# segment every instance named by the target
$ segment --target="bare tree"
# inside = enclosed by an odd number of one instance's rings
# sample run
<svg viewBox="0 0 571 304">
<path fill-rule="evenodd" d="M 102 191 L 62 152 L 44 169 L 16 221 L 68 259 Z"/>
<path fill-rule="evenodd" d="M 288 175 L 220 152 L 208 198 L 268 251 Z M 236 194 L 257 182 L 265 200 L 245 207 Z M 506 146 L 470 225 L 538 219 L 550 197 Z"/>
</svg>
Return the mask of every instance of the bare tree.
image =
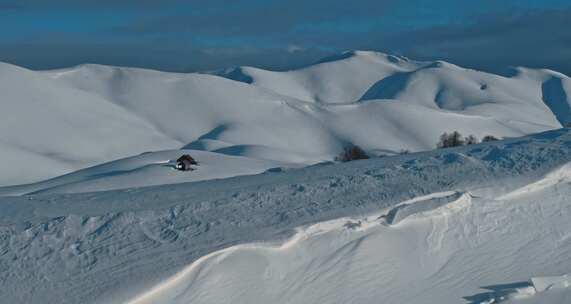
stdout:
<svg viewBox="0 0 571 304">
<path fill-rule="evenodd" d="M 492 135 L 488 135 L 484 137 L 483 136 L 482 142 L 487 142 L 496 141 L 500 139 Z"/>
<path fill-rule="evenodd" d="M 342 152 L 334 159 L 337 161 L 346 162 L 354 160 L 367 159 L 369 159 L 369 157 L 363 149 L 356 145 L 350 145 L 346 146 Z"/>
<path fill-rule="evenodd" d="M 465 144 L 464 138 L 462 136 L 458 131 L 455 131 L 449 134 L 447 133 L 443 133 L 440 137 L 440 141 L 437 144 L 437 148 L 445 148 L 461 146 Z"/>
<path fill-rule="evenodd" d="M 473 135 L 469 135 L 469 136 L 465 138 L 465 144 L 467 145 L 478 144 L 479 142 L 477 138 Z"/>
</svg>

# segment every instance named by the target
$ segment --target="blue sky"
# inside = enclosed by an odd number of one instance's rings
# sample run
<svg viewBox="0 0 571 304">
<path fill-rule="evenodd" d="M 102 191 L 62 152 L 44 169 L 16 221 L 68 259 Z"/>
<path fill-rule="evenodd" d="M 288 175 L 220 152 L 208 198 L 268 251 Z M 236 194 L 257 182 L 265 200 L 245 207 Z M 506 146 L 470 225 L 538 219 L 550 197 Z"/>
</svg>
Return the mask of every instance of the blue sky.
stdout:
<svg viewBox="0 0 571 304">
<path fill-rule="evenodd" d="M 361 49 L 400 54 L 417 59 L 442 59 L 469 67 L 492 70 L 511 65 L 553 68 L 571 75 L 571 33 L 568 29 L 571 16 L 571 1 L 551 0 L 536 1 L 528 0 L 433 1 L 423 0 L 396 1 L 386 0 L 288 0 L 183 1 L 177 0 L 0 0 L 0 60 L 35 69 L 63 67 L 87 62 L 181 71 L 207 70 L 239 65 L 251 65 L 276 69 L 283 69 L 308 64 L 328 55 L 346 50 Z"/>
</svg>

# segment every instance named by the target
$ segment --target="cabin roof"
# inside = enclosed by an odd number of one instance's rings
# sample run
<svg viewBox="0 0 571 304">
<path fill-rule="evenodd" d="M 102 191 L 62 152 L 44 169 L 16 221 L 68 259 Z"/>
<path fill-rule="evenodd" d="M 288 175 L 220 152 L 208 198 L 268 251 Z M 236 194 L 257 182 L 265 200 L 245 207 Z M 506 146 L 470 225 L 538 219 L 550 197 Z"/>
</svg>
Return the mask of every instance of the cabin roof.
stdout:
<svg viewBox="0 0 571 304">
<path fill-rule="evenodd" d="M 183 155 L 177 159 L 177 162 L 182 162 L 187 161 L 191 163 L 196 163 L 196 160 L 194 158 L 187 154 L 186 154 L 184 155 Z"/>
</svg>

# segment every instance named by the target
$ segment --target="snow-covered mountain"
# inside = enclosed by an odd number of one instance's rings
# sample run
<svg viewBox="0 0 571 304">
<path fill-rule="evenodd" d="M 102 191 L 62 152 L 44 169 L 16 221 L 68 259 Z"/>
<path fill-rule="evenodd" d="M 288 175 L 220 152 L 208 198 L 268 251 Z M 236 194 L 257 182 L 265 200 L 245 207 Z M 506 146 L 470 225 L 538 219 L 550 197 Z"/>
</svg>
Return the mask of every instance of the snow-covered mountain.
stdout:
<svg viewBox="0 0 571 304">
<path fill-rule="evenodd" d="M 570 194 L 571 129 L 560 129 L 526 137 L 476 145 L 338 164 L 325 164 L 298 169 L 200 182 L 101 192 L 0 197 L 0 303 L 326 303 L 540 303 L 545 304 L 568 303 L 571 298 L 571 220 Z"/>
<path fill-rule="evenodd" d="M 553 71 L 515 68 L 498 75 L 466 69 L 444 62 L 421 62 L 374 52 L 347 52 L 299 70 L 279 72 L 243 67 L 206 74 L 182 74 L 95 65 L 39 72 L 0 63 L 0 228 L 0 303 L 291 303 L 482 303 L 571 303 L 571 204 L 571 129 L 561 127 L 571 122 L 571 78 Z M 509 139 L 455 148 L 432 150 L 442 133 L 456 130 L 481 137 L 491 135 Z M 329 162 L 348 144 L 358 144 L 370 154 L 396 155 L 346 163 Z M 191 172 L 173 170 L 173 160 L 188 152 L 200 163 Z M 398 155 L 401 150 L 421 152 Z"/>
<path fill-rule="evenodd" d="M 348 52 L 302 69 L 285 72 L 275 72 L 246 67 L 228 70 L 217 75 L 168 73 L 148 70 L 91 65 L 82 65 L 70 69 L 36 72 L 5 64 L 0 65 L 0 155 L 0 185 L 6 186 L 43 180 L 116 159 L 134 156 L 146 151 L 161 151 L 181 148 L 206 151 L 270 162 L 268 169 L 276 162 L 304 165 L 330 160 L 348 143 L 357 144 L 372 154 L 393 154 L 402 150 L 419 151 L 432 149 L 442 132 L 457 130 L 466 135 L 512 137 L 558 128 L 571 121 L 570 99 L 571 81 L 567 76 L 549 70 L 513 69 L 500 76 L 462 68 L 445 62 L 419 62 L 400 57 L 371 52 Z"/>
</svg>

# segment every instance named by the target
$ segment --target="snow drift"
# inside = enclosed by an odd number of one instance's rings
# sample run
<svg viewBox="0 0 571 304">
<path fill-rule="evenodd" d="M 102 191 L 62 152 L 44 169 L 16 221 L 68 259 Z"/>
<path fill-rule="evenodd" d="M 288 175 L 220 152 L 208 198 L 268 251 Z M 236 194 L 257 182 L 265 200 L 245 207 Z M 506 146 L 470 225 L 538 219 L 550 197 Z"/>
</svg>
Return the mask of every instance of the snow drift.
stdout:
<svg viewBox="0 0 571 304">
<path fill-rule="evenodd" d="M 571 162 L 571 130 L 561 129 L 523 138 L 465 147 L 331 165 L 325 165 L 218 180 L 89 193 L 0 197 L 0 283 L 2 290 L 1 303 L 121 303 L 132 301 L 159 303 L 250 303 L 253 299 L 274 302 L 305 303 L 313 300 L 325 303 L 367 303 L 381 299 L 386 303 L 486 303 L 532 278 L 558 276 L 571 272 L 569 258 L 571 251 L 568 198 L 571 193 L 568 181 L 558 169 Z M 395 225 L 384 226 L 380 217 L 399 205 L 425 204 L 427 208 L 416 208 Z M 540 299 L 538 303 L 561 303 L 570 297 L 567 288 L 548 288 L 528 299 Z M 484 293 L 479 287 L 491 288 Z"/>
</svg>

